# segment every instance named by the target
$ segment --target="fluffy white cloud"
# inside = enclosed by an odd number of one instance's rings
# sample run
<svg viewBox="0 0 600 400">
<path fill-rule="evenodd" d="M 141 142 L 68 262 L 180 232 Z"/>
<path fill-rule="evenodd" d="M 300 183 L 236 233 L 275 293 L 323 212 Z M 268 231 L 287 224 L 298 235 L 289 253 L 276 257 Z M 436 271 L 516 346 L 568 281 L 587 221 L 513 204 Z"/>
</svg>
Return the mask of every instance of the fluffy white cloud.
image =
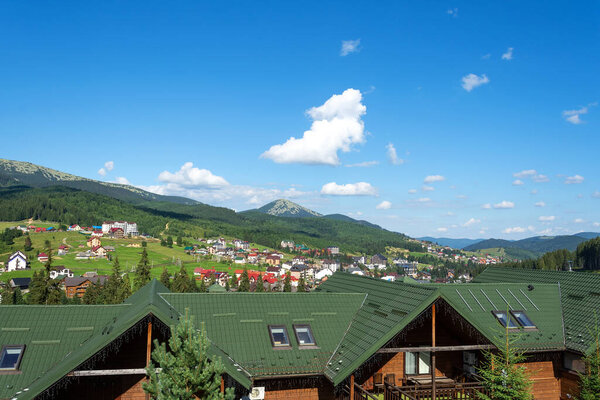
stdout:
<svg viewBox="0 0 600 400">
<path fill-rule="evenodd" d="M 361 50 L 359 49 L 360 43 L 360 39 L 356 39 L 358 40 L 346 40 L 342 41 L 340 52 L 341 57 L 342 56 L 346 56 L 352 53 L 358 52 Z"/>
<path fill-rule="evenodd" d="M 431 199 L 427 197 L 425 197 L 417 199 L 417 202 L 422 203 L 426 203 L 431 201 Z"/>
<path fill-rule="evenodd" d="M 584 219 L 580 218 L 577 218 L 572 222 L 577 223 L 583 223 L 585 222 Z"/>
<path fill-rule="evenodd" d="M 458 17 L 458 8 L 454 7 L 456 8 L 449 9 L 447 10 L 447 14 L 448 14 L 455 18 Z"/>
<path fill-rule="evenodd" d="M 114 168 L 114 161 L 107 161 L 104 165 L 106 171 L 112 171 Z"/>
<path fill-rule="evenodd" d="M 349 196 L 373 196 L 377 195 L 377 191 L 371 184 L 366 182 L 362 182 L 339 185 L 333 181 L 322 186 L 321 193 L 326 195 Z"/>
<path fill-rule="evenodd" d="M 512 182 L 513 187 L 514 186 L 517 186 L 524 185 L 524 182 L 522 180 L 518 179 L 517 179 Z"/>
<path fill-rule="evenodd" d="M 555 220 L 557 218 L 554 216 L 541 216 L 537 219 L 542 222 L 550 222 Z"/>
<path fill-rule="evenodd" d="M 465 90 L 469 92 L 475 88 L 484 84 L 489 83 L 489 78 L 484 74 L 480 76 L 472 73 L 467 75 L 462 78 L 462 86 Z"/>
<path fill-rule="evenodd" d="M 580 116 L 588 113 L 590 107 L 598 105 L 596 103 L 591 103 L 586 106 L 582 107 L 578 109 L 568 110 L 562 111 L 562 115 L 565 120 L 575 125 L 580 124 L 584 122 L 580 117 Z"/>
<path fill-rule="evenodd" d="M 506 52 L 502 54 L 501 58 L 504 60 L 512 60 L 513 56 L 513 52 L 514 48 L 513 47 L 509 47 Z"/>
<path fill-rule="evenodd" d="M 444 227 L 441 227 L 437 228 L 437 231 L 440 232 L 447 232 L 448 230 L 448 228 Z"/>
<path fill-rule="evenodd" d="M 436 189 L 432 186 L 423 185 L 422 187 L 422 191 L 426 192 L 427 191 L 433 191 Z"/>
<path fill-rule="evenodd" d="M 127 178 L 123 177 L 117 177 L 114 182 L 125 185 L 130 185 L 130 183 Z"/>
<path fill-rule="evenodd" d="M 441 175 L 429 175 L 424 179 L 424 183 L 429 184 L 437 182 L 444 181 L 445 179 L 445 177 Z"/>
<path fill-rule="evenodd" d="M 104 176 L 102 177 L 106 176 L 107 172 L 106 172 L 105 168 L 100 168 L 97 173 L 102 176 Z"/>
<path fill-rule="evenodd" d="M 409 194 L 413 194 L 417 193 L 417 189 L 409 189 L 408 192 Z"/>
<path fill-rule="evenodd" d="M 564 183 L 567 184 L 579 184 L 583 183 L 584 179 L 585 178 L 579 175 L 573 175 L 575 176 L 570 176 L 565 179 Z"/>
<path fill-rule="evenodd" d="M 542 201 L 538 201 L 540 202 L 536 202 L 535 205 L 534 203 L 535 207 L 545 207 L 546 205 L 546 203 Z"/>
<path fill-rule="evenodd" d="M 530 193 L 530 194 L 535 195 L 539 192 L 538 191 L 537 189 L 532 189 Z"/>
<path fill-rule="evenodd" d="M 593 225 L 595 227 L 600 227 L 600 222 L 594 222 Z"/>
<path fill-rule="evenodd" d="M 471 218 L 462 225 L 465 227 L 467 227 L 476 224 L 480 223 L 482 221 L 479 219 Z"/>
<path fill-rule="evenodd" d="M 496 209 L 510 209 L 514 208 L 515 204 L 513 202 L 504 200 L 504 201 L 501 202 L 493 205 L 493 208 Z"/>
<path fill-rule="evenodd" d="M 366 108 L 362 103 L 362 95 L 359 90 L 348 89 L 339 95 L 334 95 L 326 101 L 323 105 L 309 109 L 307 113 L 313 120 L 310 130 L 304 132 L 303 137 L 299 139 L 292 137 L 282 144 L 275 145 L 261 155 L 261 158 L 270 159 L 277 163 L 295 163 L 333 165 L 339 165 L 338 151 L 349 152 L 352 145 L 365 142 L 364 124 L 361 118 L 366 112 Z"/>
<path fill-rule="evenodd" d="M 549 180 L 549 178 L 545 175 L 541 174 L 537 174 L 532 177 L 532 180 L 539 183 L 546 182 L 550 181 Z"/>
<path fill-rule="evenodd" d="M 503 230 L 503 233 L 508 234 L 519 233 L 523 233 L 527 231 L 527 229 L 522 227 L 516 226 L 518 227 L 510 227 Z"/>
<path fill-rule="evenodd" d="M 392 204 L 390 201 L 383 201 L 377 205 L 376 208 L 377 209 L 379 209 L 386 210 L 391 208 Z"/>
<path fill-rule="evenodd" d="M 389 159 L 392 164 L 396 165 L 400 165 L 404 163 L 404 160 L 398 157 L 396 150 L 393 144 L 392 143 L 388 143 L 387 147 L 386 145 L 388 159 Z"/>
<path fill-rule="evenodd" d="M 485 203 L 487 204 L 484 204 L 480 207 L 483 209 L 491 209 L 492 207 L 493 206 L 489 203 Z"/>
<path fill-rule="evenodd" d="M 192 162 L 186 162 L 180 169 L 179 171 L 172 173 L 168 171 L 164 171 L 158 175 L 158 179 L 162 182 L 180 185 L 184 187 L 220 187 L 229 185 L 229 183 L 222 177 L 212 174 L 212 172 L 206 169 L 201 169 L 194 167 Z"/>
<path fill-rule="evenodd" d="M 377 161 L 364 161 L 366 162 L 362 162 L 353 164 L 348 164 L 344 166 L 346 167 L 369 167 L 374 166 L 379 164 L 379 162 Z"/>
<path fill-rule="evenodd" d="M 527 170 L 523 170 L 519 172 L 515 173 L 513 173 L 513 177 L 518 178 L 524 178 L 531 177 L 537 175 L 537 171 L 534 169 L 531 169 Z"/>
</svg>

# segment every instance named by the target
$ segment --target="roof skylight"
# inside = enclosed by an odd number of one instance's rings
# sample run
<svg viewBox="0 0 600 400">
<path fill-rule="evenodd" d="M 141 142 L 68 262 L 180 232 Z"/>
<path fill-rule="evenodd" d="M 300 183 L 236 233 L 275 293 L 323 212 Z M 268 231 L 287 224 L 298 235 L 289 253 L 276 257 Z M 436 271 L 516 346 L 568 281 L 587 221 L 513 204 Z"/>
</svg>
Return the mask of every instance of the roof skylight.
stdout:
<svg viewBox="0 0 600 400">
<path fill-rule="evenodd" d="M 13 370 L 17 370 L 19 366 L 24 350 L 25 345 L 11 345 L 2 347 L 0 354 L 0 371 Z"/>
</svg>

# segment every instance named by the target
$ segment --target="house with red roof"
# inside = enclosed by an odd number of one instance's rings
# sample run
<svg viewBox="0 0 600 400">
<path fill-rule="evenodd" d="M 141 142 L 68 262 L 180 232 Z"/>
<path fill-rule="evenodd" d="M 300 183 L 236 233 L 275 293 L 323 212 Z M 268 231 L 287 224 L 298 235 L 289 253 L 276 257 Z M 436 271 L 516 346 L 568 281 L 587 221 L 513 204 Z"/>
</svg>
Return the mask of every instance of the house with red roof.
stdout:
<svg viewBox="0 0 600 400">
<path fill-rule="evenodd" d="M 38 261 L 44 263 L 48 261 L 49 257 L 46 253 L 43 252 L 38 254 Z"/>
</svg>

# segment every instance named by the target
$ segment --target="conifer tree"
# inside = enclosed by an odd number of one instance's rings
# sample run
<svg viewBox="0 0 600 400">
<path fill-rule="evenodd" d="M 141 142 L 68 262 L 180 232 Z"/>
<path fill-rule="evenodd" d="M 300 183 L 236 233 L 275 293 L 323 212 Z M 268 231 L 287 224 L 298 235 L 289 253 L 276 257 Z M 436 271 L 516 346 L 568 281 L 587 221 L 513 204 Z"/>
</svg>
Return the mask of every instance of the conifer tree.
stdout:
<svg viewBox="0 0 600 400">
<path fill-rule="evenodd" d="M 29 236 L 30 235 L 26 235 L 26 237 L 24 243 L 24 250 L 25 252 L 29 252 L 29 251 L 33 250 L 33 248 L 31 240 Z"/>
<path fill-rule="evenodd" d="M 17 305 L 21 305 L 26 304 L 23 297 L 21 289 L 17 286 L 13 292 L 12 295 L 12 304 Z"/>
<path fill-rule="evenodd" d="M 526 371 L 524 366 L 518 364 L 523 362 L 525 358 L 522 353 L 515 348 L 513 343 L 516 339 L 511 339 L 509 335 L 509 324 L 507 320 L 504 335 L 504 347 L 498 349 L 498 352 L 488 351 L 484 352 L 484 361 L 482 365 L 478 370 L 482 383 L 488 394 L 479 393 L 479 399 L 484 400 L 512 400 L 516 399 L 525 400 L 532 400 L 531 387 L 532 384 Z M 506 315 L 510 318 L 509 309 Z"/>
<path fill-rule="evenodd" d="M 167 247 L 168 247 L 172 248 L 173 246 L 173 240 L 171 236 L 168 236 L 166 242 Z"/>
<path fill-rule="evenodd" d="M 123 291 L 122 292 L 123 279 L 121 275 L 120 264 L 117 256 L 115 258 L 111 275 L 101 290 L 103 299 L 105 303 L 110 304 L 118 304 L 122 303 L 125 299 Z"/>
<path fill-rule="evenodd" d="M 46 282 L 45 276 L 46 274 L 44 270 L 38 270 L 40 271 L 35 271 L 30 282 L 28 300 L 28 304 L 46 304 L 48 293 L 47 280 Z"/>
<path fill-rule="evenodd" d="M 264 283 L 262 275 L 259 274 L 259 276 L 256 282 L 256 285 L 255 292 L 264 292 Z"/>
<path fill-rule="evenodd" d="M 292 287 L 291 286 L 291 275 L 289 271 L 288 271 L 285 278 L 284 282 L 283 291 L 286 292 L 291 292 Z"/>
<path fill-rule="evenodd" d="M 585 356 L 582 360 L 585 362 L 586 370 L 585 374 L 579 374 L 581 382 L 580 400 L 596 400 L 600 398 L 600 328 L 597 323 L 591 333 L 595 341 L 595 347 L 593 351 Z"/>
<path fill-rule="evenodd" d="M 149 282 L 150 282 L 150 270 L 147 252 L 146 248 L 143 248 L 141 258 L 136 268 L 135 274 L 134 281 L 135 290 L 138 290 Z"/>
<path fill-rule="evenodd" d="M 173 280 L 171 284 L 171 290 L 175 292 L 181 293 L 190 292 L 190 283 L 189 278 L 187 274 L 183 265 L 182 264 L 179 271 L 175 275 Z"/>
<path fill-rule="evenodd" d="M 200 284 L 198 288 L 198 290 L 200 293 L 204 293 L 207 292 L 207 287 L 204 279 L 201 279 Z"/>
<path fill-rule="evenodd" d="M 103 304 L 104 300 L 102 294 L 102 288 L 98 285 L 91 283 L 86 289 L 84 294 L 82 298 L 82 304 Z"/>
<path fill-rule="evenodd" d="M 119 298 L 121 298 L 124 300 L 128 298 L 132 294 L 131 287 L 131 282 L 128 274 L 125 274 L 122 279 L 121 281 L 121 285 L 119 294 Z"/>
<path fill-rule="evenodd" d="M 231 288 L 230 289 L 230 285 L 229 280 L 227 280 L 225 286 L 226 291 L 228 291 L 229 292 Z"/>
<path fill-rule="evenodd" d="M 164 267 L 159 280 L 165 287 L 170 288 L 171 283 L 170 280 L 170 275 L 166 267 L 167 266 Z"/>
<path fill-rule="evenodd" d="M 142 383 L 143 388 L 154 400 L 169 400 L 173 399 L 188 400 L 197 398 L 211 400 L 233 400 L 234 394 L 232 389 L 228 388 L 225 394 L 220 393 L 221 378 L 225 371 L 224 367 L 220 359 L 209 360 L 207 353 L 209 346 L 209 341 L 203 324 L 199 332 L 194 326 L 193 317 L 189 316 L 189 311 L 187 308 L 184 315 L 176 326 L 171 326 L 171 335 L 168 341 L 168 351 L 166 344 L 155 340 L 151 363 L 146 369 L 150 381 Z M 157 372 L 157 368 L 161 368 L 161 372 Z"/>
<path fill-rule="evenodd" d="M 306 292 L 306 285 L 305 281 L 304 276 L 301 276 L 298 282 L 297 292 Z"/>
<path fill-rule="evenodd" d="M 241 275 L 238 290 L 240 292 L 249 292 L 250 290 L 250 283 L 248 273 L 246 267 Z"/>
</svg>

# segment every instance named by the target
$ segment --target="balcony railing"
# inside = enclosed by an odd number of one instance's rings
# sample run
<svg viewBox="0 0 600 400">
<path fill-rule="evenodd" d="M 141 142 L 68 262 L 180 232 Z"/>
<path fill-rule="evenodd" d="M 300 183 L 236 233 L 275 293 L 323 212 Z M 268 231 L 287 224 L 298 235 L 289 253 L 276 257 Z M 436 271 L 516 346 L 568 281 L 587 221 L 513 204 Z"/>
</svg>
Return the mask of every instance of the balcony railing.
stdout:
<svg viewBox="0 0 600 400">
<path fill-rule="evenodd" d="M 489 394 L 485 388 L 478 382 L 471 382 L 467 383 L 443 384 L 436 385 L 436 400 L 477 400 L 480 398 L 478 393 Z M 431 385 L 407 386 L 396 386 L 386 382 L 384 389 L 384 400 L 431 400 L 433 397 L 433 389 Z"/>
</svg>

